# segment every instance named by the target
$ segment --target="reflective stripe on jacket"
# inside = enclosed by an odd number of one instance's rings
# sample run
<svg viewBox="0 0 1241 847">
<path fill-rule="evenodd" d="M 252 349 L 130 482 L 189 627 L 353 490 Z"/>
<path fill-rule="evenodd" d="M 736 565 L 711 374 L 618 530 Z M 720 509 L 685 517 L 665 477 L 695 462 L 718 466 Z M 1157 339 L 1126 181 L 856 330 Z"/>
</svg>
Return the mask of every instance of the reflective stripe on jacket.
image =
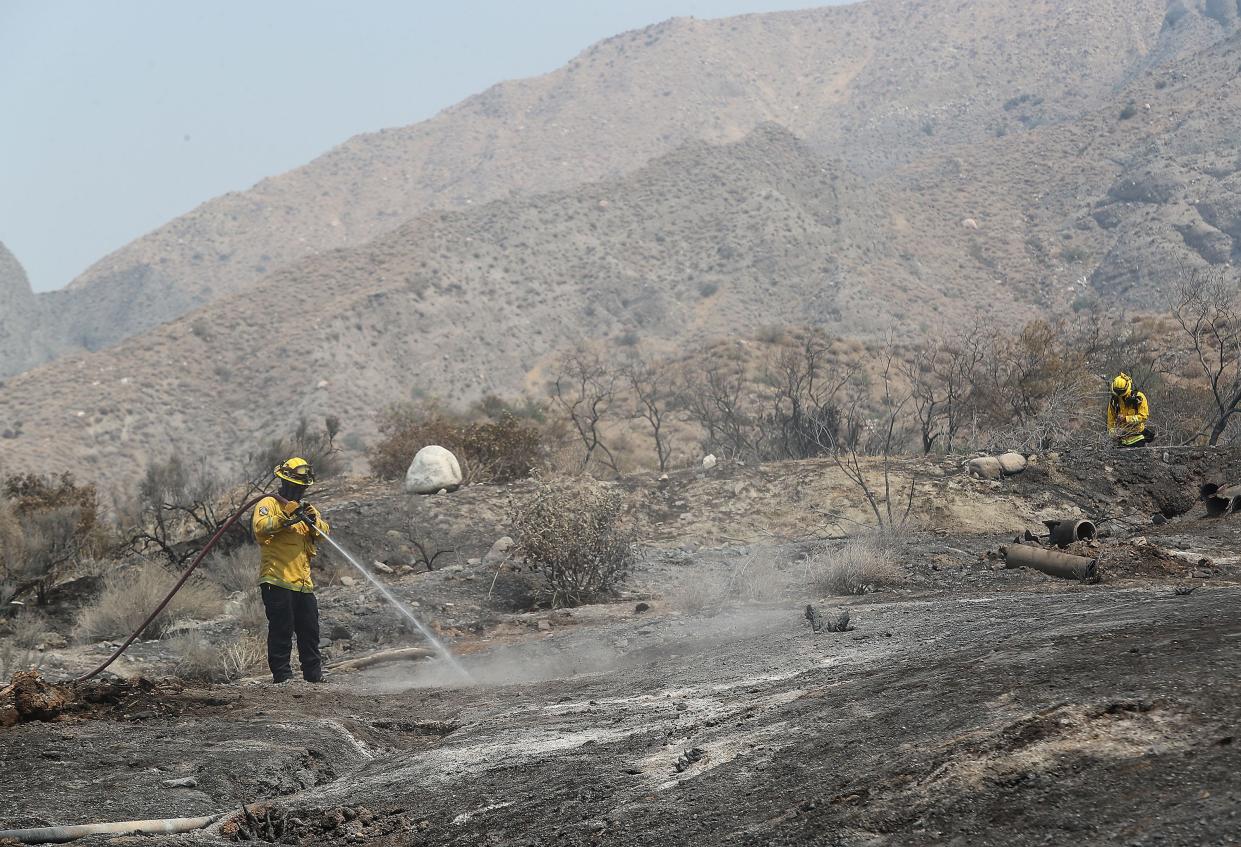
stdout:
<svg viewBox="0 0 1241 847">
<path fill-rule="evenodd" d="M 252 518 L 252 528 L 261 552 L 259 582 L 310 593 L 314 588 L 310 570 L 311 560 L 316 554 L 316 544 L 312 531 L 302 523 L 284 527 L 284 522 L 298 507 L 298 501 L 289 501 L 283 504 L 273 495 L 260 501 L 255 507 Z M 329 529 L 328 522 L 319 514 L 315 525 L 326 533 Z"/>
</svg>

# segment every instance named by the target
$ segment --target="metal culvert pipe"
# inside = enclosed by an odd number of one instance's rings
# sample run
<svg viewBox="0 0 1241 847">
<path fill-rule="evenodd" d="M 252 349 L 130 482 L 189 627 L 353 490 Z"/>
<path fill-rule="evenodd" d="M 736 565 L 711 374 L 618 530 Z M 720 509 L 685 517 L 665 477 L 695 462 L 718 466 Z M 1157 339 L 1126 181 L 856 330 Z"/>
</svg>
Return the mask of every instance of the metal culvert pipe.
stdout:
<svg viewBox="0 0 1241 847">
<path fill-rule="evenodd" d="M 1008 567 L 1029 567 L 1052 576 L 1086 582 L 1094 582 L 1098 580 L 1097 559 L 1073 555 L 1022 544 L 1013 544 L 1001 549 L 1004 555 Z"/>
<path fill-rule="evenodd" d="M 11 840 L 26 844 L 63 843 L 89 836 L 107 834 L 115 835 L 130 834 L 173 834 L 189 832 L 205 827 L 217 819 L 218 814 L 194 818 L 175 818 L 104 823 L 11 830 L 0 830 L 0 841 Z"/>
<path fill-rule="evenodd" d="M 1207 483 L 1200 488 L 1202 497 L 1205 502 L 1207 516 L 1212 517 L 1219 517 L 1234 512 L 1241 511 L 1241 485 L 1236 484 L 1232 485 L 1222 486 L 1211 483 Z"/>
<path fill-rule="evenodd" d="M 1096 526 L 1091 520 L 1066 520 L 1062 521 L 1044 521 L 1048 529 L 1051 542 L 1058 547 L 1064 548 L 1077 541 L 1089 541 L 1094 539 L 1096 535 Z"/>
</svg>

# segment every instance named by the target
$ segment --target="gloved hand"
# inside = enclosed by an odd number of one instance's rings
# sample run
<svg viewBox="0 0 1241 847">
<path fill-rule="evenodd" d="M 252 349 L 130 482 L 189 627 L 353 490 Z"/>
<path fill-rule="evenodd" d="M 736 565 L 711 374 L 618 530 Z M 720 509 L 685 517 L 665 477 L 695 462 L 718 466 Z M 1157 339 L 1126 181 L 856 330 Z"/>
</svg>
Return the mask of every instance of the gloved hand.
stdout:
<svg viewBox="0 0 1241 847">
<path fill-rule="evenodd" d="M 302 523 L 308 527 L 313 527 L 317 521 L 318 513 L 311 504 L 303 503 L 298 506 L 293 512 L 289 514 L 284 523 L 284 527 L 291 527 Z"/>
<path fill-rule="evenodd" d="M 314 527 L 318 520 L 318 513 L 313 505 L 306 503 L 301 505 L 295 514 L 299 515 L 302 523 L 306 524 L 309 527 Z"/>
</svg>

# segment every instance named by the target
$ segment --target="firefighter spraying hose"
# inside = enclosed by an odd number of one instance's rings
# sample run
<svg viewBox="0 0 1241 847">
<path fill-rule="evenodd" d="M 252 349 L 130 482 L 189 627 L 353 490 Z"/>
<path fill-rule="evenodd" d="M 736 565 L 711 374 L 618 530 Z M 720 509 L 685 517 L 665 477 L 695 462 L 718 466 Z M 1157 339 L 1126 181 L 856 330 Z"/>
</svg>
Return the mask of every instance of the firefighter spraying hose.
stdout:
<svg viewBox="0 0 1241 847">
<path fill-rule="evenodd" d="M 362 564 L 329 535 L 330 526 L 314 506 L 305 501 L 305 494 L 314 482 L 313 468 L 304 458 L 293 457 L 273 470 L 281 485 L 277 493 L 261 495 L 246 502 L 214 532 L 167 595 L 136 630 L 100 665 L 79 679 L 89 680 L 107 669 L 160 614 L 215 545 L 246 511 L 253 508 L 252 529 L 261 551 L 259 583 L 268 622 L 268 663 L 275 683 L 282 683 L 291 678 L 291 650 L 296 636 L 300 669 L 306 682 L 323 682 L 322 658 L 319 649 L 318 609 L 310 569 L 319 541 L 324 541 L 364 576 L 396 610 L 431 644 L 438 656 L 466 682 L 470 675 L 442 642 Z"/>
</svg>

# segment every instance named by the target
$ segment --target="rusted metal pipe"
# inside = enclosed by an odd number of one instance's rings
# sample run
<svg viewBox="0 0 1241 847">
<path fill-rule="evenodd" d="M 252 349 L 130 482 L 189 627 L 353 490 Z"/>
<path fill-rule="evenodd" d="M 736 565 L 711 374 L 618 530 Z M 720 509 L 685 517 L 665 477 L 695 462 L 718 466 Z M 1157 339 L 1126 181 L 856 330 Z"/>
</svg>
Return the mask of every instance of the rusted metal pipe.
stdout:
<svg viewBox="0 0 1241 847">
<path fill-rule="evenodd" d="M 1023 544 L 1012 544 L 1001 549 L 1008 567 L 1016 567 L 1025 566 L 1056 577 L 1094 583 L 1098 579 L 1097 559 L 1063 553 Z"/>
<path fill-rule="evenodd" d="M 1200 490 L 1200 498 L 1205 501 L 1206 510 L 1208 517 L 1220 517 L 1230 513 L 1241 511 L 1241 484 L 1221 485 L 1214 483 L 1205 483 Z"/>
<path fill-rule="evenodd" d="M 26 844 L 62 843 L 93 835 L 108 834 L 169 834 L 190 832 L 207 826 L 219 817 L 219 814 L 194 818 L 175 818 L 47 827 L 15 830 L 0 830 L 0 840 L 11 840 Z"/>
<path fill-rule="evenodd" d="M 1047 520 L 1043 522 L 1048 529 L 1051 542 L 1057 547 L 1064 548 L 1075 542 L 1093 540 L 1096 535 L 1096 525 L 1091 520 Z"/>
</svg>

